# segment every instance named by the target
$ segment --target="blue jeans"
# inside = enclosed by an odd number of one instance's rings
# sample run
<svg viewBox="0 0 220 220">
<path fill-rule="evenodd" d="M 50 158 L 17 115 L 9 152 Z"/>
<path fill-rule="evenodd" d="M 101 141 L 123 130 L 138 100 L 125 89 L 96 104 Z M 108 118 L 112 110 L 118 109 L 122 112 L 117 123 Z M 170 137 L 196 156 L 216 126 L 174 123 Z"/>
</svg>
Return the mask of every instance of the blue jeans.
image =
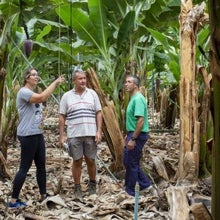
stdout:
<svg viewBox="0 0 220 220">
<path fill-rule="evenodd" d="M 140 161 L 142 154 L 142 150 L 148 138 L 148 133 L 141 132 L 137 138 L 134 149 L 130 150 L 128 150 L 126 145 L 125 145 L 124 149 L 124 153 L 123 162 L 126 170 L 125 177 L 125 191 L 130 195 L 134 196 L 135 194 L 135 188 L 136 182 L 138 182 L 140 187 L 140 191 L 150 186 L 152 184 L 151 183 L 147 176 L 143 171 L 140 166 Z M 133 132 L 128 132 L 127 135 L 126 139 L 126 143 L 132 138 Z"/>
<path fill-rule="evenodd" d="M 15 176 L 14 180 L 13 181 L 13 187 L 12 198 L 18 199 L 19 197 L 20 191 L 23 185 L 26 178 L 28 172 L 31 166 L 33 161 L 35 162 L 36 168 L 37 169 L 36 174 L 38 186 L 39 186 L 40 194 L 46 194 L 46 160 L 45 143 L 44 138 L 42 134 L 37 134 L 39 135 L 23 136 L 18 136 L 21 146 L 21 158 L 19 170 Z"/>
</svg>

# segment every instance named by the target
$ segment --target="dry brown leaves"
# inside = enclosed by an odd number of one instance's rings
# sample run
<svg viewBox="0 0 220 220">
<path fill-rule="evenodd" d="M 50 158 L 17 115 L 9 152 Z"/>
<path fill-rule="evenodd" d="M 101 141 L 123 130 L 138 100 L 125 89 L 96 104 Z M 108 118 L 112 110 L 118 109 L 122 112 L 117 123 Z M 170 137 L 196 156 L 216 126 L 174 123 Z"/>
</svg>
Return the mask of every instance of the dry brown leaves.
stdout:
<svg viewBox="0 0 220 220">
<path fill-rule="evenodd" d="M 58 122 L 57 107 L 47 113 L 45 124 L 45 132 L 44 134 L 47 145 L 47 187 L 50 197 L 41 204 L 38 202 L 39 194 L 35 176 L 36 170 L 33 163 L 22 189 L 20 196 L 21 199 L 26 202 L 28 206 L 24 208 L 13 210 L 7 208 L 7 203 L 10 195 L 12 184 L 10 181 L 0 182 L 0 219 L 5 219 L 9 220 L 16 219 L 37 219 L 82 220 L 90 219 L 95 220 L 109 220 L 118 219 L 129 220 L 134 219 L 134 210 L 135 198 L 126 194 L 123 188 L 123 176 L 116 175 L 117 181 L 111 176 L 106 167 L 110 165 L 112 158 L 105 141 L 99 147 L 98 154 L 100 159 L 97 159 L 97 173 L 98 189 L 96 195 L 86 196 L 87 190 L 88 177 L 85 163 L 83 164 L 82 177 L 82 188 L 84 195 L 83 202 L 75 201 L 73 190 L 74 186 L 71 171 L 71 159 L 63 149 L 58 148 Z M 175 175 L 178 164 L 178 153 L 179 137 L 177 132 L 171 133 L 152 133 L 144 150 L 142 165 L 151 178 L 158 190 L 158 196 L 149 195 L 139 196 L 138 201 L 138 219 L 143 220 L 152 219 L 156 220 L 171 219 L 169 210 L 170 206 L 167 200 L 166 192 L 168 188 L 175 187 Z M 189 188 L 186 193 L 189 203 L 200 202 L 202 201 L 206 203 L 208 208 L 210 208 L 210 187 L 203 182 L 199 182 L 198 184 Z M 20 154 L 19 144 L 16 140 L 8 149 L 8 166 L 14 176 L 18 169 Z"/>
</svg>

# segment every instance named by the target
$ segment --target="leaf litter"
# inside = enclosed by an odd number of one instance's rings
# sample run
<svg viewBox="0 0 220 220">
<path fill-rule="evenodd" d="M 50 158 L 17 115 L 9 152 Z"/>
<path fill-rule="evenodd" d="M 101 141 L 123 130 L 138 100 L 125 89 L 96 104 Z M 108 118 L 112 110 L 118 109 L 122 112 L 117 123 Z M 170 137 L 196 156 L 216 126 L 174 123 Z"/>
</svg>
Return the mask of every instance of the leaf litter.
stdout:
<svg viewBox="0 0 220 220">
<path fill-rule="evenodd" d="M 71 166 L 72 160 L 64 150 L 60 148 L 58 143 L 59 137 L 57 106 L 48 106 L 47 109 L 44 130 L 44 135 L 47 147 L 46 150 L 47 159 L 46 163 L 47 173 L 47 188 L 49 196 L 46 200 L 40 203 L 38 201 L 40 197 L 36 180 L 36 169 L 34 164 L 32 164 L 20 194 L 21 200 L 26 202 L 28 206 L 20 209 L 8 209 L 7 204 L 10 196 L 12 185 L 12 181 L 8 180 L 4 182 L 0 182 L 0 219 L 14 220 L 15 219 L 32 219 L 75 220 L 122 220 L 129 220 L 134 219 L 135 198 L 127 194 L 124 190 L 124 171 L 115 174 L 114 179 L 107 169 L 111 163 L 112 159 L 111 154 L 105 141 L 100 144 L 98 148 L 98 156 L 96 161 L 97 167 L 97 194 L 89 196 L 87 194 L 88 180 L 89 182 L 85 161 L 83 165 L 81 180 L 82 184 L 82 189 L 84 196 L 83 201 L 76 201 L 74 195 L 74 185 L 71 170 Z M 156 195 L 149 194 L 143 195 L 139 194 L 138 201 L 138 220 L 144 220 L 151 219 L 155 220 L 172 219 L 170 211 L 170 204 L 168 203 L 167 194 L 170 188 L 175 187 L 176 183 L 175 176 L 178 165 L 178 158 L 179 134 L 178 129 L 173 132 L 151 132 L 150 137 L 144 148 L 142 162 L 142 166 L 150 178 L 157 191 Z M 187 193 L 187 197 L 189 204 L 203 202 L 210 211 L 211 207 L 211 185 L 210 180 L 199 180 L 198 183 L 188 189 Z M 7 161 L 9 169 L 14 176 L 18 169 L 20 156 L 19 142 L 15 140 L 10 145 L 8 149 L 8 156 Z"/>
</svg>

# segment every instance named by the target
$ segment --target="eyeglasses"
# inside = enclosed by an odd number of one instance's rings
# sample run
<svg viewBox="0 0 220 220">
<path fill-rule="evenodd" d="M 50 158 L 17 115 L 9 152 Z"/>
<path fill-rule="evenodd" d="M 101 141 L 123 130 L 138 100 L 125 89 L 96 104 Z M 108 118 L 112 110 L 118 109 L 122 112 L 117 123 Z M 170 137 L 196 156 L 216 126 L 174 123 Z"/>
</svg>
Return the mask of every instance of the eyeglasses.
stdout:
<svg viewBox="0 0 220 220">
<path fill-rule="evenodd" d="M 26 79 L 30 77 L 31 76 L 38 77 L 40 76 L 36 73 L 31 73 L 27 75 L 26 78 Z"/>
<path fill-rule="evenodd" d="M 36 73 L 31 74 L 29 75 L 32 76 L 38 77 L 40 76 Z"/>
</svg>

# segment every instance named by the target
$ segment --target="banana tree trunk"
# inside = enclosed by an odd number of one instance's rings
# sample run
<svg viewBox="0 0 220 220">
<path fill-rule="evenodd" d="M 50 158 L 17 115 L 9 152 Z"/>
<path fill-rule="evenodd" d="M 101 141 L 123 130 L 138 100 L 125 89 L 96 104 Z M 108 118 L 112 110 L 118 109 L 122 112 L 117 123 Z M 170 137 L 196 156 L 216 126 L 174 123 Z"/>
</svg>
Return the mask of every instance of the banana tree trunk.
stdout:
<svg viewBox="0 0 220 220">
<path fill-rule="evenodd" d="M 203 79 L 204 85 L 204 89 L 202 98 L 201 103 L 201 112 L 199 118 L 201 119 L 200 134 L 200 153 L 199 158 L 200 156 L 199 165 L 199 176 L 203 177 L 207 177 L 210 176 L 210 171 L 208 165 L 209 160 L 207 159 L 211 158 L 211 156 L 209 152 L 209 145 L 212 144 L 212 138 L 213 137 L 209 138 L 210 132 L 213 128 L 213 124 L 209 122 L 211 121 L 210 115 L 210 108 L 211 90 L 210 85 L 211 79 L 212 77 L 210 73 L 209 75 L 204 67 L 200 67 L 199 70 Z"/>
<path fill-rule="evenodd" d="M 196 48 L 196 36 L 200 22 L 201 22 L 204 16 L 205 5 L 198 6 L 192 7 L 192 1 L 182 0 L 181 3 L 180 26 L 181 48 L 180 47 L 181 59 L 181 70 L 180 93 L 180 132 L 181 130 L 180 139 L 180 154 L 178 172 L 177 174 L 179 183 L 191 184 L 197 181 L 199 168 L 199 154 L 200 132 L 200 123 L 198 119 L 198 97 L 196 83 L 196 66 L 195 62 Z"/>
<path fill-rule="evenodd" d="M 124 139 L 118 122 L 116 118 L 115 110 L 115 106 L 110 102 L 109 102 L 107 98 L 101 89 L 100 85 L 95 72 L 92 68 L 91 68 L 87 70 L 88 86 L 89 87 L 94 89 L 97 93 L 100 99 L 101 105 L 102 105 L 103 121 L 103 132 L 110 151 L 113 158 L 113 162 L 110 166 L 110 170 L 116 174 L 122 170 L 124 169 L 123 164 L 123 160 L 122 159 L 123 155 Z"/>
<path fill-rule="evenodd" d="M 160 122 L 163 128 L 170 129 L 172 129 L 173 128 L 175 124 L 176 114 L 176 107 L 177 93 L 177 89 L 176 85 L 174 85 L 168 90 L 164 90 L 161 94 L 160 114 Z"/>
<path fill-rule="evenodd" d="M 210 26 L 211 38 L 211 49 L 210 53 L 211 57 L 211 72 L 213 77 L 213 81 L 214 111 L 214 145 L 212 161 L 212 215 L 214 220 L 220 219 L 220 214 L 219 210 L 220 204 L 220 171 L 219 173 L 220 165 L 220 104 L 219 100 L 220 88 L 220 15 L 219 13 L 220 1 L 214 1 L 210 0 L 209 3 Z"/>
<path fill-rule="evenodd" d="M 9 170 L 8 170 L 6 161 L 7 157 L 7 145 L 6 140 L 3 129 L 2 125 L 4 124 L 3 121 L 3 111 L 4 97 L 5 80 L 6 72 L 4 68 L 1 68 L 0 73 L 0 178 L 4 178 L 3 179 L 7 178 L 11 179 L 12 177 Z"/>
<path fill-rule="evenodd" d="M 4 92 L 4 87 L 6 72 L 4 68 L 1 68 L 0 73 L 0 131 L 2 130 L 1 128 L 2 126 L 2 122 L 1 124 L 2 120 L 2 114 L 3 106 L 4 94 L 3 96 Z M 1 132 L 0 134 L 0 140 L 1 138 Z"/>
</svg>

